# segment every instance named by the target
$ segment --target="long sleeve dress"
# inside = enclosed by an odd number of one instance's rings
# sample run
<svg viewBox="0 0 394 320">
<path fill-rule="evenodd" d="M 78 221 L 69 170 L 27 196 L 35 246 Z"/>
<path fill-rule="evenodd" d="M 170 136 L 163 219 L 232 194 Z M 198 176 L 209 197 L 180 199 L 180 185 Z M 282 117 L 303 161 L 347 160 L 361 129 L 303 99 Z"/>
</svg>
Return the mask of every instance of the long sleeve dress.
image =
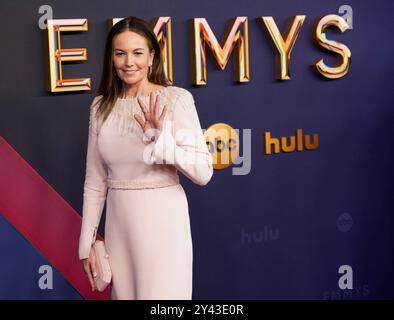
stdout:
<svg viewBox="0 0 394 320">
<path fill-rule="evenodd" d="M 168 86 L 155 92 L 161 99 L 159 115 L 167 104 L 167 113 L 164 120 L 164 127 L 154 141 L 148 139 L 133 115 L 137 114 L 144 117 L 136 97 L 123 99 L 118 98 L 113 109 L 105 122 L 95 116 L 101 96 L 95 97 L 90 107 L 90 120 L 83 201 L 82 224 L 79 245 L 79 259 L 87 258 L 92 244 L 95 240 L 105 201 L 106 205 L 105 240 L 113 276 L 111 286 L 112 299 L 183 299 L 187 300 L 192 298 L 192 274 L 193 254 L 187 197 L 179 181 L 178 170 L 197 184 L 203 186 L 209 182 L 213 173 L 212 158 L 208 150 L 202 131 L 192 94 L 188 90 L 174 86 Z M 140 96 L 148 108 L 150 96 Z"/>
</svg>

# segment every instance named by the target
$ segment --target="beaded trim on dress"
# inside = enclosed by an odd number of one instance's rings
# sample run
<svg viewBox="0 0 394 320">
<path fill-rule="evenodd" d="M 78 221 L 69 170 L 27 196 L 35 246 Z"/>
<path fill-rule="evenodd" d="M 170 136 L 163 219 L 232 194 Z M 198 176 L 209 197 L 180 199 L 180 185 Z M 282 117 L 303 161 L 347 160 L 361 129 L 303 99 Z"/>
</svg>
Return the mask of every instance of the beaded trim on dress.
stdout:
<svg viewBox="0 0 394 320">
<path fill-rule="evenodd" d="M 121 180 L 107 179 L 107 184 L 108 188 L 113 189 L 143 189 L 158 188 L 176 185 L 179 184 L 179 176 L 175 175 L 152 181 L 142 180 Z"/>
<path fill-rule="evenodd" d="M 118 98 L 110 114 L 103 125 L 106 126 L 113 126 L 117 128 L 120 135 L 128 135 L 137 133 L 142 135 L 143 131 L 141 127 L 134 117 L 134 114 L 140 115 L 143 119 L 144 115 L 138 102 L 137 97 L 131 97 L 127 98 Z M 166 119 L 173 119 L 173 108 L 172 108 L 174 101 L 172 101 L 175 97 L 169 92 L 170 85 L 160 90 L 154 91 L 154 96 L 159 95 L 161 99 L 159 110 L 159 114 L 162 112 L 164 105 L 167 105 L 167 110 Z M 146 107 L 149 107 L 149 95 L 143 95 L 138 97 L 145 103 Z"/>
<path fill-rule="evenodd" d="M 137 100 L 137 97 L 144 99 L 148 98 L 151 95 L 138 95 L 140 96 L 135 96 L 124 98 L 118 98 L 118 100 L 123 101 L 128 101 Z M 155 95 L 160 94 L 167 90 L 170 86 L 166 86 L 168 87 L 164 87 L 161 89 L 156 90 L 151 92 L 151 94 Z"/>
</svg>

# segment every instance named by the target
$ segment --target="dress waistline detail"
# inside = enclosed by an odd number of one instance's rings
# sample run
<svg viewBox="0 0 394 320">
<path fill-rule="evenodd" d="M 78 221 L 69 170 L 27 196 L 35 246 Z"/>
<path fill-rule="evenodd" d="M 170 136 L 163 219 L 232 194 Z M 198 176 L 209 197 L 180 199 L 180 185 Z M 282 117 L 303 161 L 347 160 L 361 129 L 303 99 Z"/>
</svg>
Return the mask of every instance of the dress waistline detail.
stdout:
<svg viewBox="0 0 394 320">
<path fill-rule="evenodd" d="M 146 180 L 121 180 L 107 179 L 107 184 L 108 188 L 113 189 L 148 189 L 165 187 L 179 184 L 179 176 L 170 176 L 172 177 L 167 177 L 160 179 L 156 179 L 152 181 Z"/>
</svg>

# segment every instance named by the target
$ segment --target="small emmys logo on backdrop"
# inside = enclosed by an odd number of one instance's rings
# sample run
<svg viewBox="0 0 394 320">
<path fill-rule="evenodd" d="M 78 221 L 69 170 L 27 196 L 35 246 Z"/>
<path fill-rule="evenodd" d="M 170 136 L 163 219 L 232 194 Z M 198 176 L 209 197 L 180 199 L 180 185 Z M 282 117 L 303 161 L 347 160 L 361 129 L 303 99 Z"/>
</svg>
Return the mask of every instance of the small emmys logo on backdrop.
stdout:
<svg viewBox="0 0 394 320">
<path fill-rule="evenodd" d="M 41 265 L 39 268 L 38 273 L 40 274 L 44 274 L 39 278 L 38 282 L 38 285 L 41 290 L 53 289 L 53 270 L 51 266 L 47 265 Z"/>
<path fill-rule="evenodd" d="M 255 231 L 251 231 L 249 232 L 244 230 L 244 228 L 241 229 L 241 242 L 243 245 L 247 245 L 260 243 L 272 241 L 279 240 L 279 228 L 277 227 L 274 228 L 269 226 L 264 226 L 262 230 Z"/>
<path fill-rule="evenodd" d="M 366 298 L 369 296 L 370 292 L 369 286 L 366 284 L 358 286 L 357 286 L 352 290 L 343 290 L 339 289 L 335 290 L 331 290 L 323 292 L 323 294 L 322 298 L 325 300 L 350 300 L 354 299 L 358 300 L 361 299 Z"/>
<path fill-rule="evenodd" d="M 338 230 L 345 233 L 346 232 L 347 232 L 352 228 L 353 222 L 352 216 L 348 213 L 345 212 L 340 215 L 337 220 L 337 226 Z"/>
<path fill-rule="evenodd" d="M 239 155 L 240 146 L 239 129 L 234 129 L 229 125 L 225 123 L 215 123 L 208 128 L 205 132 L 204 135 L 208 149 L 211 154 L 213 161 L 213 168 L 217 170 L 222 170 L 234 165 L 243 165 L 240 167 L 232 167 L 232 175 L 247 175 L 251 169 L 251 129 L 242 129 L 243 136 L 242 151 L 242 156 Z"/>
<path fill-rule="evenodd" d="M 286 137 L 276 138 L 272 137 L 269 131 L 265 132 L 265 154 L 269 155 L 273 153 L 277 154 L 281 152 L 287 153 L 290 152 L 308 150 L 317 150 L 319 143 L 319 139 L 318 134 L 313 134 L 313 141 L 309 134 L 304 136 L 301 129 L 296 129 L 296 135 L 293 135 L 288 138 Z"/>
</svg>

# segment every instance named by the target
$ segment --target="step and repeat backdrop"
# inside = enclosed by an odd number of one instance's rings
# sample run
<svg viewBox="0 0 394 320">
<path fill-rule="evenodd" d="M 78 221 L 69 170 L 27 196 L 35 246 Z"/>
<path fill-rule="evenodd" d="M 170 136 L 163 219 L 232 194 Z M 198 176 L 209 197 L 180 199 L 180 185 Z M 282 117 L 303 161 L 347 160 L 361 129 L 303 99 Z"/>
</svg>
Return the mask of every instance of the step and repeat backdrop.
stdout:
<svg viewBox="0 0 394 320">
<path fill-rule="evenodd" d="M 394 199 L 394 139 L 393 82 L 391 78 L 394 72 L 391 16 L 394 6 L 393 1 L 341 0 L 327 1 L 305 0 L 183 1 L 179 0 L 155 1 L 20 1 L 3 0 L 0 5 L 1 25 L 0 125 L 0 299 L 110 299 L 109 293 L 91 292 L 78 257 L 78 240 L 80 231 L 89 119 L 89 107 L 98 90 L 101 74 L 105 40 L 110 27 L 126 16 L 136 16 L 150 23 L 161 45 L 166 75 L 173 85 L 185 88 L 192 93 L 215 168 L 211 182 L 201 187 L 179 173 L 188 199 L 193 243 L 193 299 L 386 299 L 394 297 Z M 105 208 L 98 233 L 104 238 Z M 207 132 L 228 132 L 227 137 Z"/>
</svg>

